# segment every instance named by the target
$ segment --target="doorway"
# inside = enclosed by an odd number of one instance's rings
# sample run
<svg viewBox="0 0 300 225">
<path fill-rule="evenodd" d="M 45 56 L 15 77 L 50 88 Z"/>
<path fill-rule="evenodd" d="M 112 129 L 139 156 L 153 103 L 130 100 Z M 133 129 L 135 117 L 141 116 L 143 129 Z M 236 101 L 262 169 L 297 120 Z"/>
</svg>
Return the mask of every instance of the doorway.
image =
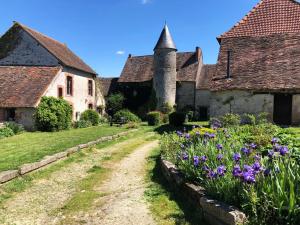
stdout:
<svg viewBox="0 0 300 225">
<path fill-rule="evenodd" d="M 276 124 L 283 125 L 291 125 L 292 121 L 292 99 L 293 95 L 289 94 L 275 94 L 274 97 L 274 110 L 273 119 Z"/>
</svg>

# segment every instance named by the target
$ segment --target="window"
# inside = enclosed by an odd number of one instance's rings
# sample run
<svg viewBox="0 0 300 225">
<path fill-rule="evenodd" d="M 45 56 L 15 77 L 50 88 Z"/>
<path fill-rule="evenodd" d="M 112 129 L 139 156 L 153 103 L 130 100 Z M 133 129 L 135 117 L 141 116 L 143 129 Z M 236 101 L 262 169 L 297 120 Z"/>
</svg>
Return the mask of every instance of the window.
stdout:
<svg viewBox="0 0 300 225">
<path fill-rule="evenodd" d="M 64 88 L 60 87 L 58 89 L 58 97 L 61 98 L 63 97 L 63 89 Z"/>
<path fill-rule="evenodd" d="M 73 93 L 73 78 L 71 76 L 67 76 L 67 95 L 71 95 L 72 97 Z"/>
<path fill-rule="evenodd" d="M 93 104 L 89 104 L 88 107 L 88 109 L 93 109 Z"/>
<path fill-rule="evenodd" d="M 90 80 L 88 82 L 88 95 L 93 96 L 93 82 L 94 81 Z"/>
</svg>

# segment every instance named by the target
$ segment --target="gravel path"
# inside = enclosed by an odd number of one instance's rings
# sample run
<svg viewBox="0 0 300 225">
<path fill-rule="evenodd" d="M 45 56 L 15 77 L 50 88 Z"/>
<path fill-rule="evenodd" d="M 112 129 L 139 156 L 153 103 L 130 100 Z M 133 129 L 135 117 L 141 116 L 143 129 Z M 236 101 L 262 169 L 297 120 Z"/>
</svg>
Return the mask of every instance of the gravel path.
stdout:
<svg viewBox="0 0 300 225">
<path fill-rule="evenodd" d="M 114 152 L 122 150 L 123 147 L 137 140 L 135 139 L 128 140 L 100 150 L 96 149 L 92 152 L 87 153 L 87 156 L 78 162 L 68 164 L 60 170 L 53 173 L 47 178 L 35 181 L 32 186 L 7 201 L 0 209 L 0 224 L 11 225 L 27 225 L 62 224 L 64 217 L 59 213 L 52 213 L 63 207 L 76 191 L 76 187 L 79 181 L 88 175 L 87 171 L 92 167 L 99 164 L 99 160 L 108 155 Z M 89 212 L 80 212 L 80 222 L 73 221 L 77 224 L 81 224 L 84 221 L 89 224 L 103 224 L 107 225 L 112 224 L 154 224 L 153 220 L 148 211 L 146 204 L 142 199 L 144 189 L 143 178 L 145 159 L 149 151 L 158 145 L 156 140 L 138 148 L 126 158 L 116 165 L 112 177 L 102 186 L 97 188 L 98 192 L 111 193 L 103 198 L 97 200 L 93 209 Z M 104 200 L 104 203 L 98 204 Z"/>
</svg>

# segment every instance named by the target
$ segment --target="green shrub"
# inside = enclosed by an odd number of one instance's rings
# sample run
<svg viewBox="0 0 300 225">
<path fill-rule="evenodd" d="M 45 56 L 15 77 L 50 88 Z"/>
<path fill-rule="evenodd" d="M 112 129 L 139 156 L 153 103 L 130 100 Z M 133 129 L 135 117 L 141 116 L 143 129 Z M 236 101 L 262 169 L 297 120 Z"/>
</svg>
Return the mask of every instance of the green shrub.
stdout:
<svg viewBox="0 0 300 225">
<path fill-rule="evenodd" d="M 265 112 L 263 112 L 259 114 L 256 119 L 257 120 L 257 124 L 261 124 L 268 123 L 269 119 L 268 121 L 269 115 L 269 113 Z"/>
<path fill-rule="evenodd" d="M 116 93 L 118 94 L 113 94 L 108 97 L 107 100 L 107 106 L 106 104 L 107 113 L 111 116 L 113 116 L 116 112 L 120 111 L 123 107 L 124 101 L 125 101 L 125 97 L 120 93 Z"/>
<path fill-rule="evenodd" d="M 229 113 L 227 114 L 226 114 L 220 118 L 221 122 L 224 127 L 236 126 L 240 125 L 241 121 L 241 119 L 240 115 L 236 114 Z"/>
<path fill-rule="evenodd" d="M 189 111 L 186 113 L 188 121 L 191 122 L 194 120 L 194 111 Z"/>
<path fill-rule="evenodd" d="M 161 117 L 162 120 L 162 123 L 166 124 L 169 123 L 169 114 L 163 114 L 161 115 L 162 119 Z"/>
<path fill-rule="evenodd" d="M 5 127 L 7 127 L 11 129 L 12 131 L 13 129 L 14 134 L 18 134 L 24 131 L 24 127 L 22 125 L 15 122 L 6 122 L 5 125 Z"/>
<path fill-rule="evenodd" d="M 79 120 L 78 122 L 77 120 L 74 124 L 74 128 L 85 128 L 93 126 L 91 125 L 93 124 L 89 121 L 83 120 Z"/>
<path fill-rule="evenodd" d="M 38 107 L 37 108 L 35 115 L 35 125 L 38 130 L 43 131 L 56 131 L 68 129 L 71 127 L 72 121 L 72 108 L 66 100 L 60 98 L 48 97 L 42 97 L 41 101 Z"/>
<path fill-rule="evenodd" d="M 252 114 L 243 114 L 242 116 L 241 123 L 244 124 L 255 125 L 256 123 L 256 116 Z"/>
<path fill-rule="evenodd" d="M 186 119 L 186 114 L 182 112 L 174 112 L 170 114 L 169 117 L 169 124 L 177 127 L 181 126 L 185 123 Z"/>
<path fill-rule="evenodd" d="M 121 110 L 115 113 L 114 118 L 113 116 L 114 121 L 120 121 L 124 120 L 125 123 L 132 122 L 141 122 L 140 118 L 138 116 L 131 112 L 127 109 L 122 109 L 124 110 Z"/>
<path fill-rule="evenodd" d="M 103 124 L 108 122 L 108 118 L 103 116 L 100 116 L 99 121 L 100 124 Z"/>
<path fill-rule="evenodd" d="M 153 126 L 159 125 L 161 121 L 161 113 L 157 111 L 152 111 L 154 112 L 149 112 L 147 115 L 147 119 L 148 125 Z"/>
<path fill-rule="evenodd" d="M 174 107 L 168 103 L 165 103 L 161 108 L 161 112 L 165 114 L 169 114 L 174 111 Z"/>
<path fill-rule="evenodd" d="M 0 128 L 0 139 L 3 138 L 13 136 L 14 134 L 13 130 L 8 127 L 2 127 L 4 128 Z"/>
<path fill-rule="evenodd" d="M 90 109 L 89 109 L 85 111 L 81 114 L 80 120 L 90 121 L 93 126 L 95 126 L 99 125 L 100 119 L 100 117 L 99 113 L 94 110 Z"/>
</svg>

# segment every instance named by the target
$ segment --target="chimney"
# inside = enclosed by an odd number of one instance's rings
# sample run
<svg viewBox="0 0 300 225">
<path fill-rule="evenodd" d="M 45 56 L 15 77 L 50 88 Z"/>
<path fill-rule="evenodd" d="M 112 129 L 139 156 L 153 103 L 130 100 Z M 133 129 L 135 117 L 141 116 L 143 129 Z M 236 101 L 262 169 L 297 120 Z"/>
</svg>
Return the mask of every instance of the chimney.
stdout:
<svg viewBox="0 0 300 225">
<path fill-rule="evenodd" d="M 129 54 L 128 57 L 129 59 L 132 58 L 132 54 Z"/>
<path fill-rule="evenodd" d="M 199 62 L 201 58 L 201 51 L 200 47 L 197 46 L 196 48 L 196 52 L 195 50 L 197 59 Z"/>
</svg>

